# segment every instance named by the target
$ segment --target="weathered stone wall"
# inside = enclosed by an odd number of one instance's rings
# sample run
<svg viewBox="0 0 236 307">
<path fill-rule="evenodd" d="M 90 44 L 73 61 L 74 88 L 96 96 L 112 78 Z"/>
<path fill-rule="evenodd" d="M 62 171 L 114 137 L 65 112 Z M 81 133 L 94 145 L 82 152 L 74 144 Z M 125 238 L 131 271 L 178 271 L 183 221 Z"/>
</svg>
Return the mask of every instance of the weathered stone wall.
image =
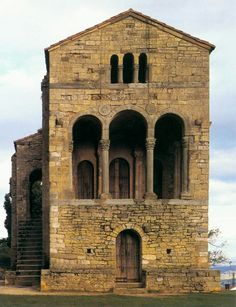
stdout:
<svg viewBox="0 0 236 307">
<path fill-rule="evenodd" d="M 60 201 L 51 206 L 51 245 L 50 254 L 51 260 L 50 271 L 45 271 L 41 278 L 41 286 L 44 291 L 62 289 L 84 291 L 109 291 L 115 287 L 116 267 L 116 237 L 123 229 L 133 229 L 141 236 L 141 262 L 142 270 L 146 280 L 142 279 L 148 290 L 173 291 L 208 291 L 219 290 L 219 273 L 208 271 L 207 228 L 207 205 L 201 201 L 168 200 L 168 202 L 158 201 L 154 203 L 146 202 L 137 203 L 131 200 L 107 200 L 106 204 L 100 201 L 79 200 L 75 201 Z"/>
<path fill-rule="evenodd" d="M 16 186 L 16 209 L 17 221 L 28 218 L 30 214 L 29 193 L 30 184 L 29 183 L 29 179 L 30 175 L 34 170 L 42 168 L 42 140 L 41 129 L 37 133 L 16 141 L 15 143 L 16 151 L 15 164 L 16 162 L 16 177 L 17 181 Z"/>
<path fill-rule="evenodd" d="M 192 199 L 208 199 L 208 145 L 209 121 L 208 102 L 209 98 L 208 85 L 209 50 L 203 48 L 184 39 L 184 36 L 180 37 L 136 19 L 130 17 L 88 33 L 71 42 L 65 43 L 49 52 L 50 70 L 49 77 L 50 89 L 49 150 L 50 154 L 49 171 L 49 179 L 51 183 L 50 193 L 52 197 L 60 199 L 71 198 L 74 193 L 71 178 L 71 155 L 70 148 L 72 139 L 71 132 L 74 121 L 81 115 L 92 114 L 98 117 L 103 125 L 103 138 L 108 130 L 109 124 L 116 113 L 125 109 L 133 109 L 144 115 L 148 122 L 149 136 L 153 135 L 155 123 L 163 114 L 172 113 L 179 115 L 185 121 L 185 135 L 190 136 L 189 153 L 189 189 Z M 145 84 L 136 83 L 126 84 L 110 84 L 110 57 L 114 54 L 119 55 L 119 64 L 122 65 L 122 57 L 127 52 L 133 52 L 136 66 L 138 62 L 138 57 L 141 52 L 147 53 L 149 72 L 149 82 Z"/>
<path fill-rule="evenodd" d="M 165 292 L 170 293 L 199 292 L 207 292 L 220 291 L 220 271 L 212 270 L 191 269 L 183 267 L 184 268 L 177 268 L 174 266 L 166 269 L 147 270 L 145 273 L 145 285 L 149 293 L 150 292 Z M 114 270 L 100 269 L 99 270 L 93 269 L 82 269 L 74 272 L 43 270 L 41 272 L 41 291 L 49 291 L 68 290 L 86 292 L 110 292 L 114 291 L 115 285 L 115 275 Z"/>
<path fill-rule="evenodd" d="M 15 141 L 15 148 L 16 152 L 12 157 L 12 174 L 10 182 L 10 191 L 12 199 L 12 209 L 11 242 L 12 255 L 11 264 L 12 269 L 15 269 L 16 263 L 17 248 L 18 234 L 18 224 L 20 220 L 24 220 L 30 217 L 30 201 L 29 197 L 30 189 L 30 184 L 29 180 L 31 172 L 37 169 L 42 169 L 42 140 L 41 129 L 37 133 L 29 136 Z"/>
<path fill-rule="evenodd" d="M 163 269 L 159 269 L 147 271 L 146 276 L 146 286 L 150 291 L 173 292 L 206 292 L 219 291 L 221 290 L 220 283 L 220 271 L 214 270 L 191 269 L 191 268 L 173 266 L 173 267 Z"/>
<path fill-rule="evenodd" d="M 42 95 L 42 127 L 43 125 L 42 134 L 42 184 L 43 182 L 42 189 L 42 221 L 43 243 L 43 267 L 48 269 L 49 263 L 49 247 L 50 243 L 49 226 L 49 209 L 50 205 L 49 200 L 49 82 L 47 74 L 42 81 L 41 85 Z"/>
<path fill-rule="evenodd" d="M 133 229 L 137 231 L 141 237 L 142 241 L 142 263 L 143 269 L 148 268 L 160 268 L 174 265 L 177 266 L 208 268 L 207 237 L 207 206 L 204 202 L 196 201 L 170 200 L 165 203 L 159 200 L 154 203 L 144 202 L 137 203 L 132 200 L 109 200 L 105 203 L 98 201 L 76 200 L 78 201 L 57 201 L 57 205 L 51 204 L 50 223 L 51 260 L 50 267 L 53 270 L 60 270 L 71 271 L 82 268 L 109 268 L 114 269 L 115 263 L 115 246 L 116 238 L 120 231 L 127 229 Z M 171 249 L 171 253 L 167 255 L 167 249 Z M 87 253 L 87 249 L 91 249 L 91 253 Z"/>
</svg>

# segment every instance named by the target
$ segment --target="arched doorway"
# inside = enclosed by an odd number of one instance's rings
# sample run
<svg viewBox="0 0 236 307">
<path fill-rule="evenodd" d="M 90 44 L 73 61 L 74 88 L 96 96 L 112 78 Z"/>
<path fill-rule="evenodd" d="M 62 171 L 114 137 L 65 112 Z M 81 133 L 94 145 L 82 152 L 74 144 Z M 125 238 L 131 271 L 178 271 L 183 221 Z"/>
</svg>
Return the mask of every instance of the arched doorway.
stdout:
<svg viewBox="0 0 236 307">
<path fill-rule="evenodd" d="M 30 187 L 29 186 L 30 191 L 29 195 L 30 207 L 30 214 L 31 218 L 41 218 L 42 214 L 42 173 L 41 169 L 37 169 L 33 171 L 32 171 L 29 177 L 29 181 Z"/>
<path fill-rule="evenodd" d="M 139 235 L 135 231 L 131 230 L 124 230 L 117 236 L 116 243 L 116 282 L 139 282 L 141 275 L 141 244 Z"/>
<path fill-rule="evenodd" d="M 110 167 L 109 173 L 110 179 L 110 192 L 113 198 L 116 199 L 125 199 L 130 198 L 130 170 L 128 162 L 124 159 L 120 158 L 116 158 L 111 162 Z"/>
</svg>

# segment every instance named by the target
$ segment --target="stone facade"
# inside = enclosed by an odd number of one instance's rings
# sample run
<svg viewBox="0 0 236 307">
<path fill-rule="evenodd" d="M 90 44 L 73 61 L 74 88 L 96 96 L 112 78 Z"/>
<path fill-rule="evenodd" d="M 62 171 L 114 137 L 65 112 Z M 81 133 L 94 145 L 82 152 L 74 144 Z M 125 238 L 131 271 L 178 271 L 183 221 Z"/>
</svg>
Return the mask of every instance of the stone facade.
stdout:
<svg viewBox="0 0 236 307">
<path fill-rule="evenodd" d="M 104 292 L 113 291 L 121 281 L 125 283 L 136 282 L 148 291 L 219 291 L 219 272 L 209 270 L 208 255 L 208 196 L 209 154 L 209 54 L 214 48 L 210 43 L 200 40 L 135 11 L 129 10 L 98 25 L 68 38 L 45 49 L 47 74 L 42 83 L 43 115 L 43 129 L 33 142 L 37 167 L 42 166 L 43 196 L 42 211 L 43 233 L 43 269 L 41 273 L 41 287 L 42 291 L 57 290 L 99 291 Z M 22 219 L 21 212 L 26 212 L 26 195 L 17 200 L 20 192 L 15 191 L 15 219 Z M 123 261 L 129 263 L 134 257 L 136 262 L 120 268 L 118 264 Z M 14 161 L 12 182 L 23 182 L 15 174 Z M 31 168 L 22 165 L 24 169 L 19 175 L 29 174 Z M 128 251 L 122 251 L 123 243 L 133 256 L 129 259 Z M 15 159 L 22 157 L 19 147 Z M 17 226 L 13 233 L 17 238 Z M 39 138 L 42 144 L 37 148 Z"/>
</svg>

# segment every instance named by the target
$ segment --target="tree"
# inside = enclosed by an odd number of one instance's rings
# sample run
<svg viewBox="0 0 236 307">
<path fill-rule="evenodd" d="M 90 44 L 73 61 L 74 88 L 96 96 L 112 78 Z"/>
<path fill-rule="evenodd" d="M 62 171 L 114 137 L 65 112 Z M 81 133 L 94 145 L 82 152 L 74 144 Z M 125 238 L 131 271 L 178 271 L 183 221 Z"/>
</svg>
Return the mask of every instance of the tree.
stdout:
<svg viewBox="0 0 236 307">
<path fill-rule="evenodd" d="M 208 234 L 208 242 L 211 248 L 211 249 L 209 252 L 209 260 L 212 265 L 214 265 L 224 263 L 228 263 L 229 261 L 229 260 L 225 255 L 222 249 L 225 247 L 226 243 L 226 241 L 222 241 L 219 236 L 220 236 L 221 232 L 218 227 L 213 229 L 211 229 Z"/>
<path fill-rule="evenodd" d="M 0 267 L 3 268 L 8 268 L 10 267 L 11 259 L 11 251 L 8 245 L 8 240 L 7 238 L 3 238 L 1 239 L 0 240 Z"/>
<path fill-rule="evenodd" d="M 12 204 L 11 200 L 10 193 L 6 193 L 8 194 L 5 194 L 4 208 L 6 212 L 6 218 L 4 224 L 4 225 L 7 230 L 8 234 L 7 243 L 8 247 L 11 247 L 11 214 Z"/>
</svg>

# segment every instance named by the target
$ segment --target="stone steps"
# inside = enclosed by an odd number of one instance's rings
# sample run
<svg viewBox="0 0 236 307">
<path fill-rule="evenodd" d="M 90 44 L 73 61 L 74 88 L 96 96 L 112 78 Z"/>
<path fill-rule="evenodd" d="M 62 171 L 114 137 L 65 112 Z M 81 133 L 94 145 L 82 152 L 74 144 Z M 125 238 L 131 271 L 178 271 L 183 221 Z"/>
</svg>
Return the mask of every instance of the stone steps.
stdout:
<svg viewBox="0 0 236 307">
<path fill-rule="evenodd" d="M 42 224 L 41 220 L 35 219 L 33 220 L 25 220 L 19 222 L 18 243 L 17 253 L 16 276 L 16 285 L 23 286 L 31 286 L 38 285 L 40 281 L 40 277 L 42 265 Z"/>
<path fill-rule="evenodd" d="M 121 295 L 138 294 L 143 294 L 148 293 L 146 288 L 142 285 L 144 284 L 140 282 L 133 282 L 127 283 L 123 282 L 117 282 L 114 289 L 113 288 L 113 293 L 116 294 Z"/>
<path fill-rule="evenodd" d="M 16 281 L 16 285 L 21 286 L 27 286 L 25 287 L 29 286 L 30 287 L 34 285 L 38 285 L 40 282 L 40 275 L 27 275 L 23 276 L 25 275 L 19 275 L 21 276 L 17 276 Z"/>
<path fill-rule="evenodd" d="M 41 263 L 31 264 L 18 264 L 17 262 L 17 271 L 24 270 L 41 270 L 42 265 Z"/>
</svg>

